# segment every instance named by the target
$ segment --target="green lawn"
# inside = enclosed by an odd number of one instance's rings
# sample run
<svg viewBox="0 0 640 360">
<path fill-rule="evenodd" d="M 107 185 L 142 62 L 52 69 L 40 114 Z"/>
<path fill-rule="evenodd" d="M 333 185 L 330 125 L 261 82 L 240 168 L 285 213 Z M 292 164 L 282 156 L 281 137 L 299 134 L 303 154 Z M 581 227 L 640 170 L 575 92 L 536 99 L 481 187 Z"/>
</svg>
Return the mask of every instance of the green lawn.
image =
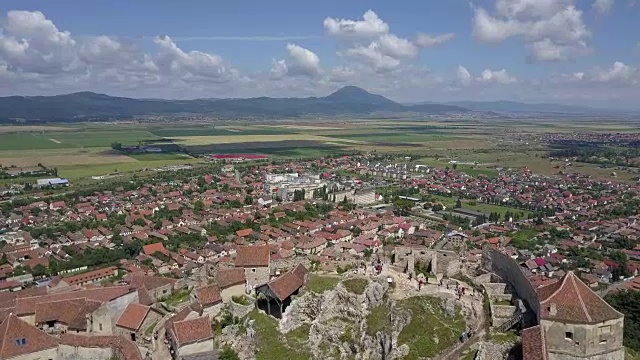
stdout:
<svg viewBox="0 0 640 360">
<path fill-rule="evenodd" d="M 515 343 L 518 339 L 519 337 L 515 331 L 508 331 L 504 333 L 495 331 L 491 331 L 489 337 L 490 340 L 494 342 L 501 343 Z"/>
<path fill-rule="evenodd" d="M 440 299 L 432 298 L 424 296 L 418 296 L 405 299 L 398 302 L 397 306 L 412 313 L 412 317 L 410 323 L 405 326 L 400 333 L 398 339 L 398 345 L 406 344 L 410 347 L 410 351 L 405 359 L 418 359 L 434 357 L 445 349 L 455 344 L 466 325 L 459 311 L 453 319 L 446 318 L 440 304 Z"/>
<path fill-rule="evenodd" d="M 390 330 L 391 324 L 389 320 L 389 316 L 387 308 L 383 304 L 371 310 L 366 319 L 366 333 L 373 336 L 380 331 Z"/>
<path fill-rule="evenodd" d="M 306 285 L 304 289 L 310 291 L 314 293 L 322 293 L 326 291 L 333 290 L 337 285 L 340 281 L 339 277 L 328 276 L 324 276 L 315 274 L 310 274 Z"/>
<path fill-rule="evenodd" d="M 449 209 L 451 209 L 455 206 L 457 198 L 458 197 L 450 197 L 439 195 L 429 194 L 428 196 L 431 201 L 437 202 L 441 203 Z"/>
<path fill-rule="evenodd" d="M 467 350 L 466 353 L 465 351 L 460 359 L 461 360 L 474 360 L 476 356 L 477 352 L 477 350 Z"/>
<path fill-rule="evenodd" d="M 355 278 L 353 279 L 349 279 L 344 281 L 343 284 L 344 286 L 349 292 L 360 295 L 363 294 L 369 282 L 365 279 Z"/>
<path fill-rule="evenodd" d="M 517 248 L 521 249 L 525 248 L 529 248 L 529 243 L 531 239 L 535 237 L 538 231 L 531 229 L 523 229 L 511 234 L 512 239 L 511 244 Z"/>
<path fill-rule="evenodd" d="M 303 332 L 307 329 L 296 329 L 294 334 L 290 336 L 294 346 L 290 346 L 287 339 L 279 332 L 277 320 L 261 312 L 253 310 L 248 317 L 255 322 L 257 346 L 255 355 L 257 360 L 270 360 L 293 359 L 298 359 L 302 360 L 311 358 L 307 349 L 300 345 L 299 340 L 304 338 Z M 308 339 L 308 330 L 306 336 Z"/>
<path fill-rule="evenodd" d="M 293 344 L 297 343 L 301 345 L 305 344 L 309 338 L 310 325 L 304 322 L 303 324 L 287 333 L 286 336 L 287 341 L 289 344 Z"/>
<path fill-rule="evenodd" d="M 176 291 L 164 300 L 165 304 L 169 306 L 175 306 L 179 304 L 183 303 L 189 300 L 190 298 L 190 291 L 185 289 L 181 289 L 181 290 Z"/>
<path fill-rule="evenodd" d="M 640 360 L 640 351 L 637 351 L 630 348 L 626 348 L 626 354 L 625 359 L 628 360 Z"/>
<path fill-rule="evenodd" d="M 458 172 L 463 172 L 470 176 L 477 177 L 482 174 L 483 175 L 487 176 L 489 178 L 495 178 L 498 176 L 498 172 L 496 170 L 492 169 L 477 167 L 470 166 L 466 165 L 459 165 L 455 171 Z"/>
<path fill-rule="evenodd" d="M 462 207 L 487 214 L 493 212 L 497 212 L 502 220 L 504 218 L 504 214 L 508 211 L 512 213 L 520 213 L 522 219 L 526 219 L 531 212 L 530 211 L 492 204 L 488 204 L 480 202 L 474 201 L 462 201 Z"/>
</svg>

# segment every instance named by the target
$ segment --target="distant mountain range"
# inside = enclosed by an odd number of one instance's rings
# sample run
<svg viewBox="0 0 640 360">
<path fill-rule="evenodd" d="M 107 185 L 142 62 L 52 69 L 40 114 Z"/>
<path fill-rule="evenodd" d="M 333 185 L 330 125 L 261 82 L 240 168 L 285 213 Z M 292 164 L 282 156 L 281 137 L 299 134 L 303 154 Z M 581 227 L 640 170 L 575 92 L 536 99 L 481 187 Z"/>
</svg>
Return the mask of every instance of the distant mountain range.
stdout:
<svg viewBox="0 0 640 360">
<path fill-rule="evenodd" d="M 266 118 L 312 116 L 363 115 L 378 113 L 409 113 L 432 114 L 462 113 L 469 112 L 467 108 L 455 105 L 432 104 L 404 105 L 354 86 L 347 86 L 325 97 L 291 98 L 270 98 L 266 97 L 239 99 L 206 99 L 184 100 L 140 99 L 117 97 L 87 92 L 53 96 L 13 96 L 0 98 L 0 120 L 11 121 L 18 119 L 37 121 L 76 121 L 90 119 L 122 118 L 141 115 L 197 114 L 233 118 L 262 117 Z"/>
<path fill-rule="evenodd" d="M 612 114 L 617 115 L 629 113 L 638 113 L 638 111 L 623 108 L 619 109 L 567 105 L 548 103 L 527 103 L 511 101 L 488 101 L 484 102 L 474 101 L 454 101 L 443 103 L 446 105 L 459 106 L 477 112 L 484 112 L 490 114 L 538 114 L 545 115 L 543 114 L 593 115 Z M 422 102 L 416 104 L 429 104 L 432 102 Z"/>
</svg>

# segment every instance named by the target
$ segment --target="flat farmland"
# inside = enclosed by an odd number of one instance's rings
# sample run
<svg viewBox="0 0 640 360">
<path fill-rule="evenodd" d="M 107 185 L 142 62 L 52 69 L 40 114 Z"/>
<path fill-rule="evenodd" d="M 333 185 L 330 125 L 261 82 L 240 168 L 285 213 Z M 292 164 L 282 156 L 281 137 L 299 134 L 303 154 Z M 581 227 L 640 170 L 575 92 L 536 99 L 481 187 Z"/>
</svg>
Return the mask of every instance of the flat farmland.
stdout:
<svg viewBox="0 0 640 360">
<path fill-rule="evenodd" d="M 168 138 L 197 137 L 241 136 L 270 135 L 279 135 L 292 133 L 286 129 L 280 128 L 257 127 L 227 126 L 214 126 L 210 125 L 194 126 L 187 126 L 181 127 L 159 127 L 155 126 L 147 127 L 146 130 L 155 136 L 159 137 Z"/>
<path fill-rule="evenodd" d="M 4 166 L 10 166 L 25 167 L 34 166 L 40 163 L 48 167 L 57 167 L 61 165 L 85 165 L 115 163 L 136 162 L 137 160 L 128 156 L 117 153 L 108 148 L 92 148 L 90 149 L 47 149 L 46 151 L 38 150 L 24 150 L 18 151 L 14 150 L 6 151 L 0 151 L 0 163 Z"/>
<path fill-rule="evenodd" d="M 259 142 L 303 141 L 328 142 L 337 142 L 353 144 L 360 144 L 364 142 L 348 139 L 338 139 L 314 135 L 300 134 L 283 134 L 281 135 L 240 135 L 218 136 L 201 136 L 177 137 L 173 139 L 176 143 L 187 146 L 208 145 L 236 143 Z"/>
<path fill-rule="evenodd" d="M 58 167 L 62 176 L 79 177 L 108 173 L 116 170 L 123 172 L 201 161 L 181 154 L 184 149 L 193 154 L 224 153 L 260 153 L 277 159 L 312 157 L 355 151 L 406 154 L 422 157 L 415 162 L 437 167 L 453 167 L 450 161 L 458 161 L 457 170 L 473 175 L 484 174 L 493 178 L 497 173 L 496 168 L 529 169 L 534 172 L 547 175 L 555 175 L 562 171 L 588 174 L 598 178 L 611 178 L 612 169 L 604 169 L 592 164 L 574 164 L 571 168 L 545 158 L 549 149 L 539 140 L 544 132 L 640 132 L 630 123 L 612 121 L 603 126 L 602 120 L 496 119 L 396 119 L 284 120 L 280 121 L 187 123 L 94 123 L 53 126 L 0 126 L 0 165 L 26 167 L 41 164 L 50 167 Z M 148 144 L 163 148 L 168 153 L 132 154 L 128 156 L 111 150 L 111 143 L 126 145 Z M 618 170 L 616 175 L 619 180 L 630 181 L 638 175 Z"/>
<path fill-rule="evenodd" d="M 71 131 L 74 129 L 70 127 L 56 126 L 45 126 L 31 125 L 23 126 L 5 125 L 0 127 L 0 134 L 5 133 L 12 133 L 35 132 L 50 132 L 67 131 Z"/>
<path fill-rule="evenodd" d="M 13 133 L 0 133 L 0 151 L 5 150 L 55 149 L 77 148 L 90 147 L 110 147 L 113 142 L 118 142 L 133 145 L 148 140 L 160 139 L 161 138 L 147 131 L 138 129 L 128 129 L 98 130 L 76 128 L 66 131 L 27 132 Z"/>
<path fill-rule="evenodd" d="M 102 175 L 112 173 L 121 173 L 141 171 L 145 171 L 166 166 L 189 164 L 198 163 L 199 159 L 189 158 L 191 159 L 171 160 L 163 160 L 133 161 L 114 163 L 97 164 L 77 165 L 62 165 L 57 168 L 60 176 L 71 179 L 77 179 L 84 178 L 96 175 Z"/>
</svg>

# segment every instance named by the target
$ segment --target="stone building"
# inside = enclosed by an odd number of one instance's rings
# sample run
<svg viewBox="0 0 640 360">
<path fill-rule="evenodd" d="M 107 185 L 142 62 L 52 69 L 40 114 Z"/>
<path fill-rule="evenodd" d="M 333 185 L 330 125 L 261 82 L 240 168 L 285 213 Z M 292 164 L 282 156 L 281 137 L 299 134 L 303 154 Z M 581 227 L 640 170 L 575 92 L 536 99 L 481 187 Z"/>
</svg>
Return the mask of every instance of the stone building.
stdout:
<svg viewBox="0 0 640 360">
<path fill-rule="evenodd" d="M 540 324 L 549 360 L 572 360 L 585 359 L 624 360 L 623 331 L 624 316 L 613 308 L 578 278 L 571 270 L 558 282 L 537 289 L 540 305 Z"/>
<path fill-rule="evenodd" d="M 247 289 L 253 290 L 258 286 L 265 284 L 270 280 L 270 253 L 269 244 L 262 245 L 240 246 L 236 250 L 235 268 L 244 268 Z"/>
<path fill-rule="evenodd" d="M 536 288 L 525 275 L 523 271 L 512 258 L 495 249 L 486 246 L 483 250 L 483 261 L 485 268 L 505 282 L 526 305 L 527 309 L 522 322 L 525 328 L 522 333 L 523 360 L 623 360 L 625 356 L 623 341 L 623 333 L 624 315 L 614 309 L 571 271 L 567 272 L 559 281 L 549 283 Z"/>
<path fill-rule="evenodd" d="M 214 338 L 210 320 L 208 316 L 187 320 L 176 321 L 172 323 L 167 334 L 168 339 L 170 343 L 172 355 L 174 359 L 184 359 L 190 356 L 194 357 L 197 355 L 201 355 L 203 359 L 213 359 Z"/>
<path fill-rule="evenodd" d="M 151 336 L 149 329 L 154 327 L 157 322 L 161 319 L 162 315 L 154 309 L 148 306 L 133 303 L 129 304 L 116 323 L 115 333 L 131 339 L 131 341 L 139 341 L 146 336 Z"/>
<path fill-rule="evenodd" d="M 245 294 L 246 288 L 246 283 L 245 272 L 243 268 L 233 268 L 231 269 L 225 269 L 217 271 L 215 275 L 216 282 L 220 290 L 220 295 L 224 303 L 231 301 L 233 296 L 240 296 Z"/>
</svg>

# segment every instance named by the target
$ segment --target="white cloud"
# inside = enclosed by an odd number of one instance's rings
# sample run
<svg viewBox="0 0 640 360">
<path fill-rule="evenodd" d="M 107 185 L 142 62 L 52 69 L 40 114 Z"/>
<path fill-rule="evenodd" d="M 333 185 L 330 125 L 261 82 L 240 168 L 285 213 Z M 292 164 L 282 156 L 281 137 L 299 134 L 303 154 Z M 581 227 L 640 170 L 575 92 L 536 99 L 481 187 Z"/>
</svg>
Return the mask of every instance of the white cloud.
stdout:
<svg viewBox="0 0 640 360">
<path fill-rule="evenodd" d="M 457 69 L 457 77 L 458 81 L 464 85 L 469 85 L 473 80 L 473 79 L 469 71 L 463 66 L 459 65 Z"/>
<path fill-rule="evenodd" d="M 518 80 L 514 76 L 510 75 L 505 69 L 502 69 L 497 71 L 486 69 L 481 73 L 481 76 L 476 80 L 483 82 L 494 82 L 500 84 L 509 84 L 514 83 Z"/>
<path fill-rule="evenodd" d="M 474 77 L 466 67 L 459 65 L 456 72 L 456 79 L 458 83 L 466 87 L 466 86 L 482 84 L 491 84 L 489 83 L 504 85 L 512 84 L 517 82 L 516 77 L 508 73 L 506 69 L 497 70 L 485 69 L 478 77 Z"/>
<path fill-rule="evenodd" d="M 43 74 L 50 74 L 62 71 L 82 71 L 82 66 L 79 62 L 74 48 L 76 44 L 69 32 L 59 31 L 57 27 L 40 12 L 16 11 L 9 11 L 3 25 L 3 30 L 0 34 L 0 58 L 4 61 L 9 71 Z"/>
<path fill-rule="evenodd" d="M 352 69 L 347 67 L 339 66 L 341 67 L 336 67 L 332 69 L 328 75 L 327 81 L 337 83 L 352 81 L 355 80 L 358 74 Z"/>
<path fill-rule="evenodd" d="M 338 52 L 339 55 L 344 55 L 352 61 L 366 65 L 376 72 L 386 72 L 397 68 L 403 59 L 409 59 L 414 58 L 418 55 L 419 47 L 411 41 L 393 34 L 389 33 L 389 27 L 373 10 L 368 10 L 363 16 L 363 20 L 337 19 L 329 17 L 324 21 L 324 26 L 328 34 L 343 40 L 341 44 L 347 48 Z"/>
<path fill-rule="evenodd" d="M 95 36 L 74 37 L 70 32 L 59 30 L 56 25 L 41 12 L 9 11 L 4 19 L 0 19 L 0 90 L 15 93 L 67 92 L 83 90 L 106 91 L 134 91 L 139 88 L 148 91 L 164 90 L 168 92 L 177 91 L 183 96 L 182 90 L 197 91 L 206 87 L 212 88 L 218 84 L 233 81 L 241 85 L 248 79 L 217 55 L 198 51 L 185 52 L 169 37 L 164 36 L 153 39 L 158 53 L 145 53 L 133 41 L 101 35 Z"/>
<path fill-rule="evenodd" d="M 385 54 L 380 50 L 380 46 L 376 42 L 372 42 L 369 46 L 358 46 L 349 49 L 344 53 L 348 56 L 370 66 L 373 70 L 380 72 L 384 72 L 392 70 L 396 68 L 400 65 L 400 60 Z"/>
<path fill-rule="evenodd" d="M 438 34 L 440 35 L 425 34 L 421 33 L 417 35 L 416 44 L 421 47 L 426 48 L 432 47 L 449 41 L 455 39 L 455 33 L 449 32 L 451 33 Z"/>
<path fill-rule="evenodd" d="M 418 52 L 418 47 L 406 39 L 400 38 L 392 34 L 384 34 L 378 41 L 379 47 L 382 52 L 387 55 L 396 58 L 401 58 L 405 57 L 410 58 L 417 56 Z"/>
<path fill-rule="evenodd" d="M 532 59 L 540 61 L 552 61 L 565 60 L 590 53 L 590 49 L 586 42 L 591 35 L 582 18 L 583 12 L 575 7 L 572 0 L 497 0 L 495 14 L 493 15 L 483 8 L 475 8 L 473 20 L 473 35 L 479 40 L 485 42 L 500 42 L 509 38 L 519 36 L 523 38 L 530 52 Z"/>
<path fill-rule="evenodd" d="M 165 72 L 178 76 L 180 79 L 188 82 L 193 81 L 227 81 L 236 74 L 228 68 L 221 57 L 217 55 L 194 50 L 186 52 L 179 48 L 175 42 L 168 36 L 162 36 L 154 38 L 154 43 L 160 47 L 160 55 L 157 60 L 158 66 Z"/>
<path fill-rule="evenodd" d="M 614 0 L 595 0 L 592 6 L 595 11 L 600 14 L 604 14 L 609 13 L 611 9 L 612 9 L 614 4 Z"/>
<path fill-rule="evenodd" d="M 339 19 L 328 17 L 323 22 L 324 27 L 328 34 L 343 37 L 359 37 L 374 38 L 382 35 L 388 33 L 389 29 L 388 24 L 381 20 L 375 12 L 371 10 L 369 10 L 364 13 L 362 20 Z"/>
<path fill-rule="evenodd" d="M 620 61 L 616 61 L 611 68 L 602 70 L 600 69 L 593 72 L 590 77 L 593 81 L 602 82 L 616 82 L 638 84 L 640 80 L 640 74 L 638 69 L 627 65 Z"/>
<path fill-rule="evenodd" d="M 318 56 L 313 52 L 307 49 L 302 47 L 295 44 L 289 43 L 287 46 L 287 50 L 290 56 L 293 61 L 293 63 L 289 70 L 292 72 L 312 76 L 317 75 L 320 71 L 320 61 Z"/>
<path fill-rule="evenodd" d="M 287 75 L 288 71 L 288 67 L 285 61 L 286 60 L 279 60 L 273 59 L 272 63 L 272 67 L 270 71 L 270 77 L 275 80 L 279 80 L 283 78 Z"/>
</svg>

